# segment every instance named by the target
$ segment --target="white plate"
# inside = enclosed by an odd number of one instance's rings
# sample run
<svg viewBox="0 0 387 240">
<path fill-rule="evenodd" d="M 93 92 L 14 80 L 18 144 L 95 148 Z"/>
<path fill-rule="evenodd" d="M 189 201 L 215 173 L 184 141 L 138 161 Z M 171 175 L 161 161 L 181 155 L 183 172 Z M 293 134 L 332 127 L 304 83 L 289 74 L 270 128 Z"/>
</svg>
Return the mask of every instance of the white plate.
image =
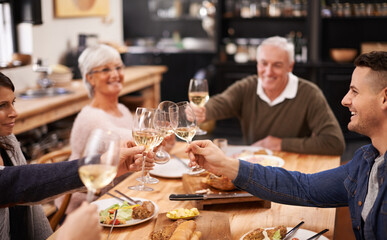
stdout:
<svg viewBox="0 0 387 240">
<path fill-rule="evenodd" d="M 271 150 L 261 147 L 256 146 L 238 145 L 228 145 L 226 148 L 225 153 L 226 151 L 226 155 L 230 156 L 240 154 L 246 152 L 251 152 L 246 154 L 251 155 L 258 151 L 263 150 L 265 150 L 266 151 L 268 155 L 273 155 L 273 153 Z"/>
<path fill-rule="evenodd" d="M 256 163 L 260 164 L 264 166 L 281 167 L 283 166 L 285 162 L 284 161 L 282 158 L 275 156 L 265 155 L 261 155 L 257 154 L 259 155 L 251 155 L 240 157 L 238 158 L 241 160 L 247 161 L 249 162 Z"/>
<path fill-rule="evenodd" d="M 309 230 L 308 230 L 300 228 L 293 234 L 288 238 L 286 239 L 298 238 L 299 240 L 303 240 L 311 237 L 317 233 Z M 322 235 L 315 239 L 318 240 L 329 240 L 329 239 Z M 240 240 L 243 240 L 244 237 L 254 230 L 252 230 L 248 232 L 241 237 Z M 287 231 L 288 231 L 293 228 L 290 227 L 287 227 Z M 272 229 L 270 228 L 265 228 L 268 229 Z"/>
<path fill-rule="evenodd" d="M 127 221 L 126 220 L 126 224 L 123 224 L 115 225 L 115 227 L 125 227 L 135 225 L 149 220 L 156 216 L 157 216 L 159 209 L 158 205 L 155 202 L 151 201 L 155 207 L 153 215 L 147 218 L 143 219 L 134 219 Z M 121 204 L 123 203 L 114 198 L 111 198 L 107 199 L 99 200 L 92 202 L 92 204 L 96 204 L 98 207 L 98 212 L 102 211 L 116 203 Z M 132 197 L 134 200 L 149 201 L 151 200 L 149 200 L 141 198 Z M 101 222 L 101 226 L 107 227 L 111 227 L 111 224 L 102 224 Z"/>
<path fill-rule="evenodd" d="M 163 164 L 155 164 L 154 169 L 150 171 L 151 174 L 155 176 L 167 178 L 180 178 L 185 174 L 189 172 L 189 168 L 185 167 L 180 161 L 174 158 L 171 158 L 167 163 Z M 190 160 L 182 158 L 180 159 L 184 161 L 184 162 L 188 164 Z"/>
</svg>

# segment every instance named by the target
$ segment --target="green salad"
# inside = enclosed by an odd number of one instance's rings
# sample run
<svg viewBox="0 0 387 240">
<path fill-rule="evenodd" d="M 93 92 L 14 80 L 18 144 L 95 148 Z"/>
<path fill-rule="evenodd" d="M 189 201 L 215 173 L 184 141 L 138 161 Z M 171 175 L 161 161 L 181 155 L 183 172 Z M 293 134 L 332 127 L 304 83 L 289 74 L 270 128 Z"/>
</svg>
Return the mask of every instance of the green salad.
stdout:
<svg viewBox="0 0 387 240">
<path fill-rule="evenodd" d="M 99 215 L 100 217 L 100 222 L 104 224 L 115 225 L 125 224 L 127 220 L 128 221 L 132 219 L 132 216 L 133 208 L 140 206 L 138 204 L 134 205 L 129 205 L 128 202 L 124 201 L 121 205 L 117 203 L 109 207 L 104 210 L 100 211 Z M 114 222 L 114 217 L 116 210 L 117 212 L 117 216 L 115 221 Z"/>
</svg>

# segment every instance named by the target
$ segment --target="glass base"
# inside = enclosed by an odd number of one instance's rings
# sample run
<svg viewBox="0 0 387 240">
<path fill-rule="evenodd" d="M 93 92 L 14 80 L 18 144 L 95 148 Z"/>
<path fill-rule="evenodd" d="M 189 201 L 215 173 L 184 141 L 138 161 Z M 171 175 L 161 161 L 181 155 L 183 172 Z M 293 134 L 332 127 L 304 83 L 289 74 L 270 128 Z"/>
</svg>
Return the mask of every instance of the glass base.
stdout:
<svg viewBox="0 0 387 240">
<path fill-rule="evenodd" d="M 134 186 L 129 186 L 128 189 L 139 191 L 152 191 L 155 189 L 142 185 L 136 185 Z"/>
<path fill-rule="evenodd" d="M 170 159 L 171 158 L 168 152 L 167 152 L 163 150 L 160 150 L 156 152 L 155 157 L 155 163 L 158 164 L 163 164 L 167 163 Z"/>
<path fill-rule="evenodd" d="M 144 183 L 149 184 L 155 184 L 159 182 L 160 181 L 156 178 L 154 178 L 150 176 L 146 176 L 145 179 Z M 142 177 L 140 177 L 135 179 L 138 180 L 136 181 L 143 182 Z"/>
<path fill-rule="evenodd" d="M 198 127 L 196 130 L 196 134 L 194 135 L 206 135 L 207 133 L 207 131 L 203 130 L 202 129 Z"/>
</svg>

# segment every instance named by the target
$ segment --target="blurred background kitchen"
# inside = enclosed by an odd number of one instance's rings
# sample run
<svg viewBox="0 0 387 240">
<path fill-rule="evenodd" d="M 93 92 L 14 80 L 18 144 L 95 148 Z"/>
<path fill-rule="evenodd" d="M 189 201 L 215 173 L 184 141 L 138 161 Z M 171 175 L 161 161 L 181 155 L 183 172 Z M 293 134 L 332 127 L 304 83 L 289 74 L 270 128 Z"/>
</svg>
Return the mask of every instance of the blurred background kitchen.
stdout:
<svg viewBox="0 0 387 240">
<path fill-rule="evenodd" d="M 350 117 L 350 112 L 339 103 L 348 89 L 353 69 L 353 59 L 359 54 L 373 50 L 387 50 L 387 1 L 377 0 L 324 0 L 318 1 L 296 0 L 85 0 L 72 1 L 60 0 L 0 0 L 0 70 L 12 79 L 18 91 L 24 93 L 29 89 L 58 87 L 52 95 L 62 94 L 62 87 L 80 77 L 76 59 L 86 47 L 99 42 L 110 44 L 119 50 L 125 65 L 165 65 L 169 70 L 163 74 L 160 90 L 162 100 L 182 101 L 188 99 L 188 82 L 194 76 L 207 78 L 211 95 L 221 92 L 238 79 L 256 72 L 255 56 L 257 47 L 263 39 L 275 35 L 287 37 L 295 46 L 296 62 L 294 72 L 297 76 L 313 81 L 322 89 L 341 126 L 347 142 L 347 148 L 342 158 L 343 163 L 349 160 L 357 147 L 370 141 L 365 137 L 349 132 L 346 126 Z M 31 161 L 46 153 L 68 145 L 69 136 L 75 113 L 64 118 L 18 134 L 26 158 Z M 238 120 L 223 120 L 209 126 L 210 133 L 203 138 L 227 137 L 230 144 L 243 144 Z M 133 109 L 143 103 L 145 97 L 138 91 L 122 97 L 121 101 Z M 26 94 L 26 98 L 39 97 L 41 92 L 34 91 L 32 95 Z M 341 231 L 343 239 L 352 234 L 349 226 L 349 232 Z"/>
<path fill-rule="evenodd" d="M 352 60 L 362 52 L 387 49 L 387 33 L 385 29 L 387 22 L 387 1 L 333 0 L 310 1 L 302 0 L 129 0 L 125 1 L 113 0 L 70 1 L 52 0 L 0 0 L 0 70 L 13 80 L 19 92 L 39 85 L 43 87 L 58 86 L 65 86 L 66 82 L 81 78 L 77 66 L 77 59 L 83 49 L 98 42 L 108 43 L 120 50 L 125 65 L 164 65 L 168 67 L 161 83 L 161 100 L 187 101 L 188 83 L 193 76 L 207 78 L 211 95 L 222 91 L 235 81 L 256 72 L 255 56 L 257 47 L 264 38 L 277 35 L 286 37 L 295 44 L 296 64 L 293 73 L 316 83 L 323 91 L 340 124 L 348 142 L 361 144 L 368 140 L 356 134 L 348 132 L 346 126 L 349 120 L 350 114 L 340 103 L 348 88 L 353 68 Z M 23 133 L 18 139 L 21 140 L 28 159 L 33 159 L 55 148 L 59 148 L 68 143 L 68 136 L 74 115 L 66 119 L 54 122 Z M 243 143 L 237 120 L 217 121 L 207 138 L 222 137 L 226 131 L 230 144 Z M 144 100 L 140 93 L 132 93 L 121 100 L 129 106 L 137 106 Z M 348 156 L 342 156 L 348 160 L 354 150 L 348 146 Z"/>
</svg>

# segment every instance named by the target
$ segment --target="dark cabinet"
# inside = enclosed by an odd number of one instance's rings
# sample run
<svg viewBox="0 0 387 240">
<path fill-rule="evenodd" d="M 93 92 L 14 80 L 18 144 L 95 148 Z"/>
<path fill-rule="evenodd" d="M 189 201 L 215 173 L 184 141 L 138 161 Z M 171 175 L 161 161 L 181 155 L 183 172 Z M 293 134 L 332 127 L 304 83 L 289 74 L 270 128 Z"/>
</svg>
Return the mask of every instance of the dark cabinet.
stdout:
<svg viewBox="0 0 387 240">
<path fill-rule="evenodd" d="M 214 53 L 196 52 L 187 52 L 171 53 L 161 52 L 157 53 L 147 52 L 142 53 L 127 53 L 122 56 L 124 62 L 126 66 L 135 65 L 164 65 L 168 66 L 168 71 L 163 76 L 163 80 L 161 83 L 161 100 L 168 100 L 176 102 L 188 100 L 188 92 L 189 80 L 201 69 L 206 69 L 211 63 L 215 55 Z M 215 83 L 209 79 L 210 88 L 214 88 L 211 85 Z"/>
</svg>

